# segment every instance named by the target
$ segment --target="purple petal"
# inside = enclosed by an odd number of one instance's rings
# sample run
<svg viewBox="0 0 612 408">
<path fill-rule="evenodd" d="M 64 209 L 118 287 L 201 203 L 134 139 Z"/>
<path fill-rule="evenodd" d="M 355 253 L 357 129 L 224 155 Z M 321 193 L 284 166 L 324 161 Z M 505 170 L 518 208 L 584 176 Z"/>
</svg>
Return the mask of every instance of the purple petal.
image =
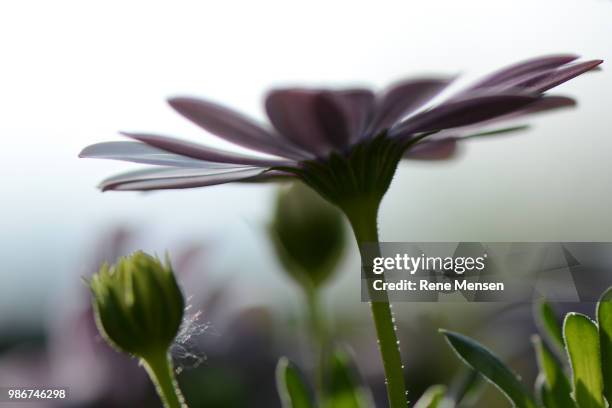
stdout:
<svg viewBox="0 0 612 408">
<path fill-rule="evenodd" d="M 524 108 L 517 110 L 508 114 L 499 116 L 492 119 L 459 128 L 442 131 L 434 136 L 438 138 L 453 137 L 460 137 L 466 134 L 475 132 L 482 128 L 501 122 L 515 119 L 527 115 L 535 114 L 566 107 L 573 107 L 576 103 L 574 99 L 568 97 L 558 96 L 544 96 L 539 98 Z"/>
<path fill-rule="evenodd" d="M 560 96 L 543 96 L 538 99 L 524 108 L 515 111 L 509 114 L 500 116 L 484 122 L 479 123 L 475 125 L 466 128 L 472 130 L 476 128 L 479 128 L 503 121 L 512 120 L 523 116 L 546 112 L 562 108 L 573 107 L 576 105 L 576 101 L 572 98 Z"/>
<path fill-rule="evenodd" d="M 486 121 L 515 111 L 525 107 L 537 100 L 537 97 L 516 94 L 482 96 L 450 101 L 424 112 L 418 114 L 410 118 L 391 129 L 391 135 L 402 137 L 417 133 L 435 131 L 464 126 Z"/>
<path fill-rule="evenodd" d="M 533 84 L 546 77 L 557 70 L 556 68 L 553 69 L 543 70 L 527 73 L 507 80 L 495 86 L 473 90 L 469 92 L 464 92 L 460 95 L 470 94 L 474 95 L 479 92 L 482 94 L 492 94 L 502 92 L 506 92 L 518 89 L 524 89 L 533 88 Z"/>
<path fill-rule="evenodd" d="M 572 98 L 561 96 L 545 96 L 538 99 L 534 102 L 526 107 L 522 109 L 518 110 L 511 115 L 513 118 L 529 114 L 544 112 L 561 108 L 569 107 L 573 107 L 576 105 L 576 101 Z"/>
<path fill-rule="evenodd" d="M 566 54 L 568 55 L 555 55 L 539 57 L 521 62 L 502 69 L 491 74 L 470 87 L 469 90 L 473 90 L 481 88 L 492 87 L 498 86 L 509 80 L 528 74 L 536 72 L 544 71 L 562 66 L 577 59 L 576 55 Z"/>
<path fill-rule="evenodd" d="M 593 60 L 571 65 L 554 71 L 530 85 L 538 92 L 544 92 L 582 74 L 593 69 L 602 63 L 603 63 L 603 60 Z"/>
<path fill-rule="evenodd" d="M 249 167 L 244 169 L 227 171 L 195 169 L 159 168 L 147 169 L 128 172 L 107 179 L 102 182 L 99 187 L 104 191 L 110 190 L 133 191 L 140 191 L 166 189 L 174 189 L 200 187 L 232 182 L 256 176 L 265 171 L 265 169 Z"/>
<path fill-rule="evenodd" d="M 176 111 L 202 128 L 224 139 L 241 146 L 266 153 L 287 157 L 301 159 L 305 158 L 296 147 L 292 146 L 285 140 L 277 137 L 247 117 L 239 113 L 217 104 L 204 100 L 193 98 L 180 97 L 168 99 L 168 102 Z"/>
<path fill-rule="evenodd" d="M 129 133 L 121 132 L 126 136 L 163 150 L 180 155 L 196 159 L 215 162 L 245 165 L 263 166 L 267 167 L 272 166 L 284 166 L 293 164 L 296 162 L 284 160 L 259 158 L 254 156 L 249 156 L 217 149 L 169 137 L 157 135 L 136 133 Z"/>
<path fill-rule="evenodd" d="M 330 92 L 301 89 L 286 89 L 269 92 L 265 102 L 266 110 L 271 122 L 280 134 L 288 138 L 297 145 L 318 156 L 326 156 L 332 149 L 343 147 L 350 139 L 349 127 L 343 111 Z"/>
<path fill-rule="evenodd" d="M 250 178 L 239 181 L 242 182 L 251 183 L 262 182 L 287 181 L 295 180 L 296 176 L 295 174 L 283 171 L 273 170 L 269 170 L 271 171 L 266 171 L 260 174 Z"/>
<path fill-rule="evenodd" d="M 439 93 L 450 84 L 451 79 L 444 79 L 426 78 L 406 81 L 395 84 L 390 87 L 382 94 L 377 103 L 373 117 L 368 129 L 368 134 L 375 135 L 381 131 L 390 127 L 396 122 L 421 107 Z"/>
<path fill-rule="evenodd" d="M 403 157 L 407 159 L 426 160 L 444 160 L 452 158 L 457 153 L 457 140 L 454 138 L 445 138 L 447 139 L 431 140 L 425 140 L 417 144 L 409 149 Z"/>
<path fill-rule="evenodd" d="M 79 157 L 84 158 L 93 158 L 117 160 L 146 164 L 194 168 L 226 168 L 229 166 L 236 166 L 221 163 L 207 162 L 168 152 L 140 142 L 131 142 L 122 141 L 118 142 L 103 142 L 88 146 L 80 152 Z"/>
<path fill-rule="evenodd" d="M 504 82 L 503 84 L 489 89 L 489 94 L 493 91 L 501 92 L 502 91 L 508 91 L 517 88 L 521 88 L 529 90 L 535 93 L 541 93 L 588 71 L 593 69 L 604 61 L 599 60 L 594 60 L 567 66 L 559 69 L 558 68 L 534 72 L 516 77 Z"/>
<path fill-rule="evenodd" d="M 350 141 L 354 141 L 360 138 L 366 130 L 367 123 L 374 106 L 375 101 L 375 97 L 372 91 L 365 89 L 352 89 L 354 90 L 333 91 L 327 93 L 341 108 L 348 124 Z"/>
<path fill-rule="evenodd" d="M 332 92 L 322 92 L 315 98 L 314 109 L 316 118 L 318 121 L 320 130 L 327 140 L 330 145 L 337 149 L 342 149 L 349 145 L 351 138 L 351 124 L 341 103 L 342 97 Z"/>
</svg>

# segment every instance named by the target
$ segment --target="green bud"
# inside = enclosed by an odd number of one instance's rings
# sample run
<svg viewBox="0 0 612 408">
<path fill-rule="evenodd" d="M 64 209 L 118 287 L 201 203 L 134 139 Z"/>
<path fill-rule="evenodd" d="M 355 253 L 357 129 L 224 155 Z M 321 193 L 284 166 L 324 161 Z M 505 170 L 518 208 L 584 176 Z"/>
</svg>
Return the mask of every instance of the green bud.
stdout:
<svg viewBox="0 0 612 408">
<path fill-rule="evenodd" d="M 270 227 L 270 231 L 278 256 L 286 271 L 302 285 L 318 287 L 328 279 L 336 268 L 341 256 L 345 243 L 344 220 L 340 211 L 323 199 L 314 191 L 302 183 L 296 183 L 287 188 L 281 189 L 278 195 L 273 222 Z"/>
<path fill-rule="evenodd" d="M 166 353 L 178 332 L 184 314 L 184 299 L 168 259 L 164 265 L 159 259 L 139 251 L 128 257 L 121 258 L 115 266 L 104 264 L 98 273 L 93 276 L 90 285 L 93 295 L 93 302 L 98 329 L 107 341 L 118 350 L 143 358 Z"/>
</svg>

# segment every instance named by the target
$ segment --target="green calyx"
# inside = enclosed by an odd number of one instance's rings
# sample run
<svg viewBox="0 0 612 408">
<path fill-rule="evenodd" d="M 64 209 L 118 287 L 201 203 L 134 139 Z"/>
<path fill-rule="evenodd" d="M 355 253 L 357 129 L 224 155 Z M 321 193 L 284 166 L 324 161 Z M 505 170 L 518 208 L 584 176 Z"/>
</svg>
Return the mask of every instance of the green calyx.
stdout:
<svg viewBox="0 0 612 408">
<path fill-rule="evenodd" d="M 114 267 L 104 264 L 98 273 L 94 275 L 89 283 L 93 296 L 93 304 L 98 328 L 108 342 L 118 350 L 143 358 L 166 353 L 177 334 L 182 321 L 184 310 L 184 299 L 175 277 L 169 261 L 164 264 L 157 258 L 139 251 L 128 257 L 121 258 Z"/>
<path fill-rule="evenodd" d="M 389 187 L 398 165 L 406 150 L 427 135 L 417 137 L 410 141 L 391 138 L 384 132 L 375 137 L 361 141 L 345 153 L 332 152 L 327 158 L 305 161 L 300 163 L 300 168 L 279 168 L 281 170 L 293 173 L 323 197 L 341 209 L 349 216 L 356 211 L 370 210 L 376 212 L 381 201 Z"/>
<path fill-rule="evenodd" d="M 303 184 L 298 182 L 280 190 L 277 199 L 273 219 L 269 227 L 269 231 L 279 259 L 283 265 L 284 269 L 299 283 L 307 288 L 320 286 L 328 280 L 334 272 L 342 254 L 345 244 L 344 220 L 340 212 L 311 189 Z"/>
</svg>

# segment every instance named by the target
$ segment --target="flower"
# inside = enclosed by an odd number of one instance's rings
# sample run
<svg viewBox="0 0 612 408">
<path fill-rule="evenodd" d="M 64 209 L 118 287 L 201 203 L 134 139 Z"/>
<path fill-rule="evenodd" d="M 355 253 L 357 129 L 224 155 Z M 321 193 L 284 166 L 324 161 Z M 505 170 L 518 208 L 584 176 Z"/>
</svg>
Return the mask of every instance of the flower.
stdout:
<svg viewBox="0 0 612 408">
<path fill-rule="evenodd" d="M 474 132 L 479 127 L 537 112 L 575 105 L 571 98 L 545 95 L 546 91 L 599 65 L 601 60 L 578 62 L 575 55 L 555 55 L 531 59 L 495 72 L 464 90 L 427 109 L 422 109 L 453 81 L 445 78 L 418 78 L 399 82 L 376 94 L 368 89 L 306 89 L 296 88 L 272 90 L 265 99 L 265 108 L 273 128 L 263 126 L 233 110 L 205 100 L 185 97 L 170 98 L 169 104 L 182 115 L 210 133 L 254 152 L 250 154 L 235 153 L 160 135 L 145 133 L 122 133 L 135 141 L 107 142 L 87 146 L 79 157 L 112 159 L 157 165 L 150 168 L 125 173 L 104 180 L 100 186 L 102 190 L 148 190 L 190 188 L 240 181 L 255 181 L 286 177 L 298 177 L 339 206 L 337 190 L 344 190 L 340 184 L 353 183 L 366 192 L 373 188 L 375 197 L 385 193 L 400 158 L 443 159 L 452 156 L 457 142 Z M 348 172 L 342 170 L 343 162 L 348 162 Z M 363 175 L 363 166 L 367 166 L 369 174 Z"/>
<path fill-rule="evenodd" d="M 175 110 L 204 129 L 230 142 L 267 155 L 239 154 L 155 134 L 123 133 L 137 142 L 114 142 L 95 144 L 84 149 L 80 156 L 122 160 L 157 165 L 158 167 L 125 173 L 102 181 L 102 190 L 151 190 L 199 187 L 236 181 L 257 181 L 283 177 L 296 177 L 341 209 L 348 219 L 360 248 L 363 265 L 370 265 L 372 254 L 365 252 L 362 243 L 378 243 L 377 215 L 381 201 L 389 186 L 401 159 L 405 157 L 428 158 L 444 158 L 452 155 L 456 141 L 469 136 L 480 126 L 495 123 L 500 120 L 575 104 L 571 98 L 544 95 L 546 91 L 601 64 L 601 60 L 578 62 L 574 55 L 554 55 L 525 61 L 493 73 L 466 89 L 431 107 L 425 106 L 451 83 L 451 79 L 425 78 L 403 81 L 378 94 L 366 89 L 331 90 L 297 88 L 274 90 L 265 99 L 266 112 L 275 130 L 269 129 L 229 109 L 207 101 L 191 98 L 173 98 L 168 102 Z M 408 407 L 400 353 L 388 298 L 385 293 L 370 304 L 385 374 L 389 406 L 393 408 Z M 367 289 L 371 299 L 374 290 L 368 281 Z"/>
<path fill-rule="evenodd" d="M 99 272 L 92 277 L 90 287 L 93 294 L 96 322 L 100 331 L 108 342 L 118 350 L 143 358 L 147 358 L 157 353 L 165 355 L 177 334 L 182 321 L 184 310 L 184 299 L 169 262 L 164 265 L 156 258 L 139 251 L 128 257 L 121 258 L 115 266 L 111 267 L 104 263 Z"/>
<path fill-rule="evenodd" d="M 269 227 L 269 231 L 279 259 L 289 275 L 307 290 L 319 287 L 328 281 L 334 272 L 339 261 L 345 245 L 344 222 L 341 212 L 302 183 L 294 183 L 289 188 L 279 191 L 274 214 L 274 218 Z"/>
</svg>

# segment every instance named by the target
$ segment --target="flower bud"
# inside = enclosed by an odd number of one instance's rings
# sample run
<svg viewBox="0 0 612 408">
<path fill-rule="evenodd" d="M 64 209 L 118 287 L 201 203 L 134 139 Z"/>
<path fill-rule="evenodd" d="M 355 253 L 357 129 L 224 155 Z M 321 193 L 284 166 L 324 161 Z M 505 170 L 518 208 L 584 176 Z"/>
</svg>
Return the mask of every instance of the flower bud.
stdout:
<svg viewBox="0 0 612 408">
<path fill-rule="evenodd" d="M 278 257 L 288 273 L 302 285 L 318 287 L 330 277 L 336 268 L 339 261 L 345 244 L 344 225 L 343 217 L 340 211 L 323 199 L 315 192 L 302 183 L 296 183 L 287 188 L 280 189 L 277 200 L 274 217 L 270 230 Z"/>
<path fill-rule="evenodd" d="M 115 266 L 103 265 L 98 273 L 93 276 L 90 285 L 93 295 L 93 301 L 98 329 L 109 343 L 119 350 L 140 357 L 147 357 L 161 352 L 166 353 L 176 336 L 182 321 L 184 310 L 184 299 L 168 259 L 164 265 L 159 259 L 139 251 L 128 257 L 121 258 Z"/>
</svg>

